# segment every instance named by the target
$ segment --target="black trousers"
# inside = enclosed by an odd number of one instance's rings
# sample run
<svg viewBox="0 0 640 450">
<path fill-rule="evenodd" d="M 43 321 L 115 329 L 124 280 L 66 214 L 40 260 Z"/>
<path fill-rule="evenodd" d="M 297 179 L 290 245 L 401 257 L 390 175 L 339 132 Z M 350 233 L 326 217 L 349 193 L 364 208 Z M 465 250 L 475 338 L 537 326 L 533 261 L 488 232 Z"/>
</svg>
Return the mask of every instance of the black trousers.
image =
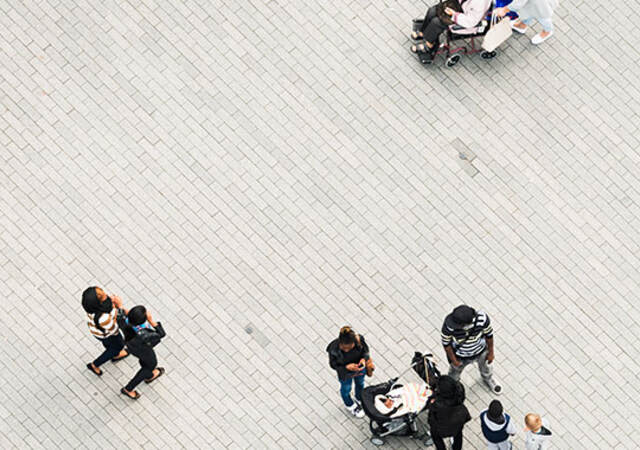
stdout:
<svg viewBox="0 0 640 450">
<path fill-rule="evenodd" d="M 447 24 L 443 23 L 438 17 L 436 11 L 436 6 L 431 6 L 428 10 L 425 16 L 422 26 L 421 30 L 424 36 L 424 40 L 429 42 L 429 43 L 433 44 L 437 41 L 438 37 L 442 32 L 446 30 Z"/>
<path fill-rule="evenodd" d="M 117 334 L 106 338 L 100 338 L 96 337 L 102 344 L 104 346 L 105 350 L 98 358 L 93 361 L 93 364 L 97 367 L 99 367 L 107 361 L 117 356 L 124 347 L 125 345 L 122 335 L 118 332 Z"/>
<path fill-rule="evenodd" d="M 463 442 L 463 436 L 462 429 L 453 437 L 454 441 L 452 446 L 452 450 L 461 450 Z M 446 446 L 442 437 L 432 433 L 431 436 L 435 446 L 436 450 L 446 450 Z"/>
<path fill-rule="evenodd" d="M 144 379 L 150 379 L 153 375 L 153 371 L 157 365 L 157 358 L 155 352 L 151 349 L 149 349 L 144 352 L 138 355 L 134 353 L 134 356 L 138 357 L 141 368 L 139 370 L 131 380 L 125 387 L 126 390 L 132 392 Z"/>
</svg>

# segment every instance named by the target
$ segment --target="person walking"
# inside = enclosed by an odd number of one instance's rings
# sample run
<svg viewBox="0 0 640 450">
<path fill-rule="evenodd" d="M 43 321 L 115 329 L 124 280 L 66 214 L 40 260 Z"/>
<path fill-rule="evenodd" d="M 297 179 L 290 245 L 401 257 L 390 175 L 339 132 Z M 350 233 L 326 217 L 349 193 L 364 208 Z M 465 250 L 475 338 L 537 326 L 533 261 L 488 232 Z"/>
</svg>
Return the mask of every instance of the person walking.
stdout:
<svg viewBox="0 0 640 450">
<path fill-rule="evenodd" d="M 493 393 L 498 395 L 502 393 L 502 386 L 496 382 L 493 376 L 494 346 L 493 329 L 488 315 L 482 311 L 477 311 L 466 305 L 459 305 L 445 318 L 441 332 L 441 340 L 450 364 L 449 375 L 457 381 L 465 367 L 470 364 L 476 362 L 483 380 Z"/>
<path fill-rule="evenodd" d="M 119 309 L 122 308 L 122 301 L 119 297 L 114 295 L 110 297 L 99 287 L 93 286 L 86 289 L 82 295 L 82 305 L 87 315 L 87 323 L 90 333 L 105 347 L 103 353 L 94 360 L 86 365 L 89 370 L 98 376 L 102 376 L 103 372 L 99 367 L 109 360 L 115 362 L 125 358 L 130 354 L 124 349 L 125 344 L 118 325 L 118 320 Z"/>
<path fill-rule="evenodd" d="M 504 413 L 502 403 L 497 400 L 493 400 L 487 409 L 480 413 L 481 430 L 487 441 L 488 450 L 510 450 L 514 447 L 508 439 L 517 432 L 516 427 L 508 414 Z"/>
<path fill-rule="evenodd" d="M 548 429 L 548 425 L 547 421 L 537 414 L 533 413 L 528 413 L 525 417 L 525 428 L 527 431 L 525 437 L 525 450 L 545 450 L 550 448 L 550 443 L 552 432 Z"/>
<path fill-rule="evenodd" d="M 535 18 L 538 21 L 544 30 L 535 35 L 531 40 L 531 44 L 538 45 L 545 41 L 553 35 L 554 29 L 552 19 L 553 11 L 559 2 L 556 0 L 514 0 L 510 5 L 497 8 L 493 11 L 500 17 L 502 17 L 511 11 L 516 11 L 520 19 L 512 23 L 512 29 L 519 33 L 524 34 Z"/>
<path fill-rule="evenodd" d="M 151 383 L 164 374 L 166 370 L 162 367 L 157 367 L 157 359 L 154 348 L 166 335 L 165 331 L 161 323 L 154 321 L 150 312 L 142 304 L 134 307 L 128 312 L 123 329 L 126 345 L 129 352 L 138 358 L 140 366 L 139 370 L 127 385 L 121 389 L 121 393 L 132 399 L 137 399 L 141 396 L 135 389 L 143 380 L 147 383 Z"/>
<path fill-rule="evenodd" d="M 430 435 L 434 445 L 437 450 L 447 450 L 443 438 L 453 437 L 452 450 L 461 450 L 463 442 L 463 429 L 465 424 L 471 420 L 470 413 L 464 404 L 465 398 L 465 393 L 464 386 L 458 381 L 449 376 L 445 375 L 439 378 L 435 388 L 433 398 L 429 401 L 428 412 L 428 420 Z"/>
<path fill-rule="evenodd" d="M 338 338 L 329 343 L 326 349 L 329 355 L 329 361 L 330 367 L 336 371 L 340 385 L 340 393 L 345 406 L 350 413 L 358 418 L 364 417 L 364 412 L 361 405 L 362 399 L 362 391 L 364 388 L 366 373 L 370 376 L 374 368 L 370 355 L 369 348 L 363 336 L 359 335 L 350 326 L 345 326 L 340 329 Z M 352 387 L 355 382 L 355 402 L 351 396 Z"/>
</svg>

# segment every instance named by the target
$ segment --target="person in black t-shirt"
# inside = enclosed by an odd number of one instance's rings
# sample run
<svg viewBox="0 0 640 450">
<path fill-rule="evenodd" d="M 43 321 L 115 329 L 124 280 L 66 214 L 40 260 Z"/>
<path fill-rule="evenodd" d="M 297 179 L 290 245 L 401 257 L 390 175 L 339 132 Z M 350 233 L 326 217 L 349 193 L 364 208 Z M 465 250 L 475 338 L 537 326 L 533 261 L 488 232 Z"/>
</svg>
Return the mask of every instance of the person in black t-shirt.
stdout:
<svg viewBox="0 0 640 450">
<path fill-rule="evenodd" d="M 333 341 L 328 345 L 326 350 L 329 355 L 329 363 L 332 369 L 336 370 L 340 386 L 340 393 L 346 407 L 354 416 L 360 418 L 364 417 L 364 412 L 361 405 L 361 396 L 364 385 L 365 374 L 371 374 L 374 367 L 369 352 L 369 348 L 363 336 L 359 335 L 350 326 L 345 326 L 340 329 L 339 337 Z M 351 398 L 351 391 L 355 380 L 355 392 L 356 402 Z"/>
<path fill-rule="evenodd" d="M 121 393 L 135 400 L 141 396 L 135 389 L 143 380 L 147 383 L 151 383 L 164 374 L 166 370 L 162 367 L 157 367 L 157 357 L 153 348 L 167 335 L 161 323 L 154 321 L 150 312 L 142 304 L 134 307 L 128 312 L 125 325 L 123 329 L 127 349 L 139 360 L 140 369 L 127 385 L 121 389 Z"/>
</svg>

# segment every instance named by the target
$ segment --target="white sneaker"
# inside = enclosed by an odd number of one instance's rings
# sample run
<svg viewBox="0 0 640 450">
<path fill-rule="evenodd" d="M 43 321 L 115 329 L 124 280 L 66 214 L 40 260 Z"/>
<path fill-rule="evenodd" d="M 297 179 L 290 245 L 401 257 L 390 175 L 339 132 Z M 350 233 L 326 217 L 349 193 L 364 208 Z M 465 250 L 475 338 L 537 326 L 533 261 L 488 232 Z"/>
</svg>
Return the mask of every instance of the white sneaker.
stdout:
<svg viewBox="0 0 640 450">
<path fill-rule="evenodd" d="M 520 22 L 517 20 L 511 22 L 511 28 L 515 31 L 521 34 L 525 34 L 528 29 L 528 25 L 523 28 L 516 27 L 514 24 Z M 520 23 L 522 23 L 521 21 Z"/>
<path fill-rule="evenodd" d="M 347 408 L 351 414 L 357 418 L 363 418 L 365 414 L 363 410 L 358 403 L 354 403 L 351 407 L 347 407 Z"/>
<path fill-rule="evenodd" d="M 502 386 L 498 383 L 492 378 L 489 382 L 485 380 L 485 384 L 489 387 L 492 392 L 497 395 L 501 395 L 503 390 L 502 391 Z"/>
<path fill-rule="evenodd" d="M 537 45 L 541 44 L 553 35 L 553 31 L 546 36 L 545 37 L 541 37 L 541 33 L 539 33 L 532 38 L 531 41 L 532 44 Z"/>
</svg>

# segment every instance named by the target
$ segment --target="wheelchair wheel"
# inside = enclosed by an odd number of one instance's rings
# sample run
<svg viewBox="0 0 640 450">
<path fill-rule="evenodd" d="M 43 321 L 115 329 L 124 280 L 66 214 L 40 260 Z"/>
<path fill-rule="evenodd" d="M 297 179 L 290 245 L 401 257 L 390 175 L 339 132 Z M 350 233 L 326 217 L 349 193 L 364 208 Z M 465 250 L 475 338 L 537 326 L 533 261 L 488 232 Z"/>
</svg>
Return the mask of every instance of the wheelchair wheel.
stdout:
<svg viewBox="0 0 640 450">
<path fill-rule="evenodd" d="M 451 55 L 446 61 L 446 66 L 448 67 L 452 67 L 456 65 L 459 61 L 461 59 L 461 55 L 457 54 L 453 54 L 455 55 Z"/>
<path fill-rule="evenodd" d="M 484 59 L 490 59 L 494 58 L 497 54 L 497 53 L 495 50 L 490 52 L 486 51 L 481 52 L 481 57 Z"/>
</svg>

